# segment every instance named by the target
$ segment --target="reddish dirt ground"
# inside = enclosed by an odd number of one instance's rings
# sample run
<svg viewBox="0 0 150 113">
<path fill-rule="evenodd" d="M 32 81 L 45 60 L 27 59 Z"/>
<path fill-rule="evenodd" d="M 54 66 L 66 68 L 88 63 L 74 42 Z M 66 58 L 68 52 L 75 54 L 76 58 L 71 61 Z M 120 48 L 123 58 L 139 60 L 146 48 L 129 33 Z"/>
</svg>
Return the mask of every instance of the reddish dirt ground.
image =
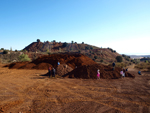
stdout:
<svg viewBox="0 0 150 113">
<path fill-rule="evenodd" d="M 102 79 L 98 80 L 94 79 L 80 79 L 58 78 L 49 78 L 46 76 L 40 76 L 48 72 L 45 70 L 37 70 L 13 69 L 9 69 L 1 64 L 0 65 L 0 113 L 41 113 L 117 113 L 124 113 L 124 112 L 128 113 L 132 112 L 139 113 L 150 113 L 150 73 L 145 73 L 143 72 L 141 76 L 137 74 L 136 70 L 131 69 L 130 71 L 135 74 L 135 78 L 128 77 L 120 79 Z"/>
</svg>

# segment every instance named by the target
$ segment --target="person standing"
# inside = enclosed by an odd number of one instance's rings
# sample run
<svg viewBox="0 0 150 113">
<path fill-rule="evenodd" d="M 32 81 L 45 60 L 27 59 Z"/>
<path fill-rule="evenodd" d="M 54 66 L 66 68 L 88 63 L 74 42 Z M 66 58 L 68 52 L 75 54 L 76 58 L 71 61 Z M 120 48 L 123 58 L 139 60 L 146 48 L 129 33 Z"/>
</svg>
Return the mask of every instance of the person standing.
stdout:
<svg viewBox="0 0 150 113">
<path fill-rule="evenodd" d="M 121 78 L 124 77 L 123 72 L 123 70 L 120 71 L 121 77 Z"/>
<path fill-rule="evenodd" d="M 55 77 L 55 71 L 54 67 L 52 71 L 53 77 Z"/>
<path fill-rule="evenodd" d="M 123 69 L 123 77 L 125 77 L 125 71 L 126 71 L 124 67 Z"/>
<path fill-rule="evenodd" d="M 138 74 L 141 75 L 141 71 L 138 71 Z"/>
<path fill-rule="evenodd" d="M 100 70 L 98 68 L 97 73 L 97 80 L 100 79 Z"/>
<path fill-rule="evenodd" d="M 49 79 L 51 75 L 51 68 L 50 66 L 48 70 L 49 75 Z"/>
<path fill-rule="evenodd" d="M 112 63 L 113 69 L 114 71 L 115 69 L 115 62 Z"/>
</svg>

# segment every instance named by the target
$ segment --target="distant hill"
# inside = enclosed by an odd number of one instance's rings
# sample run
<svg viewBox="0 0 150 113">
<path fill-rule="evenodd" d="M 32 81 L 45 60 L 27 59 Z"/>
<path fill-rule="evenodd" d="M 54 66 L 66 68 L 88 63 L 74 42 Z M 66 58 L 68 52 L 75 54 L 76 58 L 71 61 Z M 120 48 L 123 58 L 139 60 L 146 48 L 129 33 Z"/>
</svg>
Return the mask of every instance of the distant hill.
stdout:
<svg viewBox="0 0 150 113">
<path fill-rule="evenodd" d="M 25 50 L 29 52 L 47 52 L 51 53 L 64 52 L 74 52 L 81 53 L 86 55 L 92 59 L 98 62 L 111 62 L 116 61 L 116 56 L 122 56 L 114 50 L 110 48 L 101 48 L 87 44 L 81 43 L 83 44 L 73 43 L 69 43 L 63 42 L 65 43 L 59 42 L 54 42 L 56 41 L 50 42 L 48 41 L 44 42 L 36 41 L 38 42 L 34 42 L 30 44 L 22 50 Z"/>
<path fill-rule="evenodd" d="M 140 59 L 146 57 L 150 57 L 150 55 L 129 55 L 131 58 L 136 59 Z"/>
</svg>

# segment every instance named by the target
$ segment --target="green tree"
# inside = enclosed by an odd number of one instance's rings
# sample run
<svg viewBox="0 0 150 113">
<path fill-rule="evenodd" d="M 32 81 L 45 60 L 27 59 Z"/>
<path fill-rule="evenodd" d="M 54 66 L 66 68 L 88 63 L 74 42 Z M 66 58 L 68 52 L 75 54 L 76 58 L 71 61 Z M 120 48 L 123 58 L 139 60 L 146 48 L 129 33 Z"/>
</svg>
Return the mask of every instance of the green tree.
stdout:
<svg viewBox="0 0 150 113">
<path fill-rule="evenodd" d="M 4 50 L 3 53 L 4 54 L 8 54 L 8 50 Z"/>
<path fill-rule="evenodd" d="M 63 43 L 63 47 L 67 47 L 68 43 L 64 42 L 66 43 Z"/>
<path fill-rule="evenodd" d="M 31 59 L 29 58 L 27 54 L 23 54 L 19 56 L 19 61 L 24 61 L 22 62 L 27 61 L 31 61 Z"/>
<path fill-rule="evenodd" d="M 40 42 L 40 39 L 37 39 L 37 42 Z"/>
<path fill-rule="evenodd" d="M 122 56 L 117 56 L 116 58 L 117 62 L 122 62 L 123 61 Z"/>
</svg>

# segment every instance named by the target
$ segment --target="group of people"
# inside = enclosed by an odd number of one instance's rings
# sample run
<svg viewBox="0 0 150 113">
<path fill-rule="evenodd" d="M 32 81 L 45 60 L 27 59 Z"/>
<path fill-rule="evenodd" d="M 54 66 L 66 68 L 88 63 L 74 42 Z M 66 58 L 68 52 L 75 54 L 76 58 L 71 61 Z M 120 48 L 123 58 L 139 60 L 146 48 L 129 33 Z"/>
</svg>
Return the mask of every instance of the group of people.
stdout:
<svg viewBox="0 0 150 113">
<path fill-rule="evenodd" d="M 50 66 L 48 69 L 49 77 L 49 79 L 52 74 L 52 77 L 55 77 L 55 68 L 50 69 L 52 68 Z M 60 65 L 60 62 L 56 63 L 59 65 Z"/>
<path fill-rule="evenodd" d="M 128 67 L 127 69 L 123 68 L 120 72 L 120 73 L 124 79 L 125 76 L 125 72 L 128 71 Z"/>
<path fill-rule="evenodd" d="M 48 72 L 49 70 L 48 74 L 49 72 L 49 79 L 52 73 L 52 77 L 55 77 L 55 69 L 53 67 L 51 71 L 51 67 L 49 67 Z"/>
</svg>

